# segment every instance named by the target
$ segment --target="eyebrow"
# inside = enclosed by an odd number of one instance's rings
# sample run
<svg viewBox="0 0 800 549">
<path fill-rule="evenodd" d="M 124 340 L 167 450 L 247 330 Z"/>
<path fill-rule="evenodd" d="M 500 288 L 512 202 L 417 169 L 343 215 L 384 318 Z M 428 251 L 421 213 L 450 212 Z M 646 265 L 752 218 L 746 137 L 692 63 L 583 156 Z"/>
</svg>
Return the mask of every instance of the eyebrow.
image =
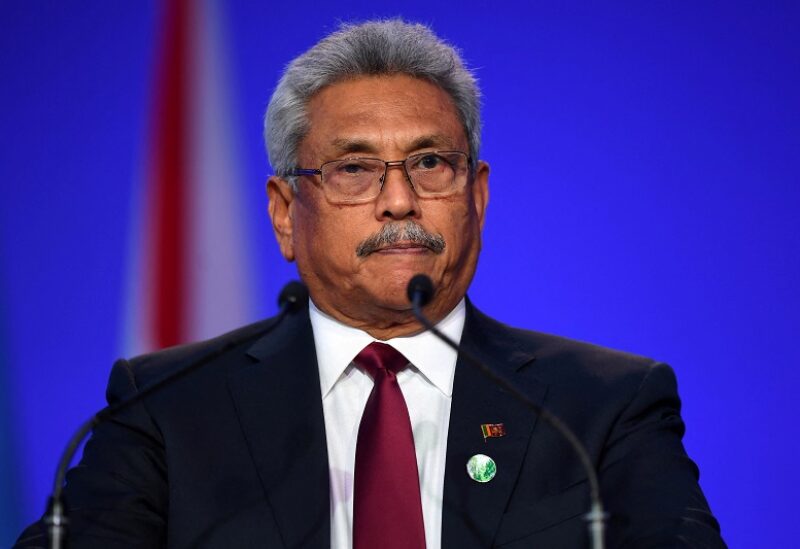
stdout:
<svg viewBox="0 0 800 549">
<path fill-rule="evenodd" d="M 369 140 L 356 138 L 337 138 L 332 143 L 335 148 L 338 155 L 344 155 L 354 153 L 376 153 L 376 149 Z"/>
<path fill-rule="evenodd" d="M 443 147 L 450 148 L 454 147 L 452 139 L 442 135 L 434 134 L 429 134 L 431 135 L 420 136 L 413 141 L 408 149 L 408 152 L 425 148 L 432 148 Z"/>
<path fill-rule="evenodd" d="M 377 148 L 373 142 L 367 139 L 357 138 L 336 138 L 332 144 L 336 150 L 338 156 L 350 154 L 359 153 L 377 154 Z M 442 135 L 436 134 L 430 134 L 417 137 L 406 148 L 407 153 L 426 148 L 450 148 L 454 147 L 452 139 Z"/>
</svg>

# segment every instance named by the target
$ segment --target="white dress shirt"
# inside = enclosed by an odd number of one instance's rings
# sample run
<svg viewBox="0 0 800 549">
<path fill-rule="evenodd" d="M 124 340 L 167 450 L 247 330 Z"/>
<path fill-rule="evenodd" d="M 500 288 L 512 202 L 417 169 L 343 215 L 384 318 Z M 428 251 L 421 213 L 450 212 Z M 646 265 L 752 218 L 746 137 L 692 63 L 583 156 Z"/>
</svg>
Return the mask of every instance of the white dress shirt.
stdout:
<svg viewBox="0 0 800 549">
<path fill-rule="evenodd" d="M 367 333 L 343 324 L 322 312 L 309 300 L 310 315 L 318 361 L 327 443 L 330 479 L 331 547 L 335 549 L 352 549 L 353 483 L 357 436 L 362 414 L 373 385 L 373 379 L 353 365 L 352 361 L 363 348 L 376 340 Z M 415 336 L 396 338 L 385 341 L 404 355 L 412 365 L 398 373 L 397 378 L 409 410 L 419 475 L 422 508 L 427 549 L 440 549 L 445 463 L 451 401 L 457 353 L 429 332 L 425 332 Z M 465 320 L 465 303 L 463 299 L 436 327 L 454 340 L 460 342 Z"/>
</svg>

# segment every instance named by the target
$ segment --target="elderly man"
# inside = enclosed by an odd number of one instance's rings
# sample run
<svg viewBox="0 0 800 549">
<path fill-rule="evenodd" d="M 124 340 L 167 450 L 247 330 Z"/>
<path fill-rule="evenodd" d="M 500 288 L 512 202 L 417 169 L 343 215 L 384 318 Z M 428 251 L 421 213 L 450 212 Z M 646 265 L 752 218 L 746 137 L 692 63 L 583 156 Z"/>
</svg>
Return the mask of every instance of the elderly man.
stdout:
<svg viewBox="0 0 800 549">
<path fill-rule="evenodd" d="M 95 429 L 81 462 L 66 478 L 73 547 L 309 547 L 364 548 L 581 547 L 587 541 L 583 516 L 589 508 L 586 471 L 562 436 L 507 393 L 499 389 L 416 321 L 405 294 L 410 277 L 424 272 L 437 288 L 426 312 L 439 329 L 537 403 L 546 406 L 576 432 L 599 473 L 602 497 L 610 514 L 607 540 L 610 547 L 723 547 L 719 530 L 697 483 L 697 471 L 680 444 L 683 429 L 673 373 L 667 366 L 634 356 L 550 336 L 509 328 L 481 314 L 465 297 L 477 263 L 488 196 L 489 165 L 478 159 L 480 135 L 477 85 L 456 52 L 425 27 L 394 20 L 345 26 L 290 63 L 272 98 L 266 116 L 266 140 L 275 175 L 268 180 L 269 211 L 282 254 L 296 264 L 311 300 L 280 320 L 269 320 L 211 340 L 116 363 L 108 388 L 111 403 L 130 396 L 172 371 L 203 365 Z M 20 547 L 38 544 L 40 527 L 34 526 L 20 538 Z"/>
</svg>

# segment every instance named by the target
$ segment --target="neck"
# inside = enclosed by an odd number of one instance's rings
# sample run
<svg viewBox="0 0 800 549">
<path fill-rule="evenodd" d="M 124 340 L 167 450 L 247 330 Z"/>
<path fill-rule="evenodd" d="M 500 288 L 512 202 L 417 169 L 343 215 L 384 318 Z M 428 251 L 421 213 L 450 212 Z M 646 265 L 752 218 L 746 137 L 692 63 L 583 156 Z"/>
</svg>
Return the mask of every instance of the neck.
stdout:
<svg viewBox="0 0 800 549">
<path fill-rule="evenodd" d="M 397 309 L 390 307 L 375 307 L 371 310 L 360 309 L 356 315 L 346 309 L 332 307 L 327 303 L 318 301 L 312 298 L 313 303 L 321 312 L 342 323 L 365 332 L 375 339 L 383 341 L 399 337 L 413 336 L 424 331 L 424 327 L 418 322 L 409 305 L 405 305 L 403 309 Z M 461 298 L 452 303 L 433 302 L 426 307 L 425 314 L 433 324 L 437 324 L 453 310 Z"/>
</svg>

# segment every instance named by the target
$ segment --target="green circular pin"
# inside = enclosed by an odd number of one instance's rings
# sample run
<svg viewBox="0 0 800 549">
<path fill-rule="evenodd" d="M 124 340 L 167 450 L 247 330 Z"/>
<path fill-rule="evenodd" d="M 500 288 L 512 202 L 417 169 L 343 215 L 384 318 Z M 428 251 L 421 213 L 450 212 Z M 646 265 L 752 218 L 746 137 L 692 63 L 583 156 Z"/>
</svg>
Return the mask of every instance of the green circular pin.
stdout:
<svg viewBox="0 0 800 549">
<path fill-rule="evenodd" d="M 469 477 L 478 482 L 483 483 L 491 481 L 496 474 L 497 468 L 493 459 L 488 456 L 481 454 L 476 454 L 469 459 L 467 463 L 467 470 Z"/>
</svg>

